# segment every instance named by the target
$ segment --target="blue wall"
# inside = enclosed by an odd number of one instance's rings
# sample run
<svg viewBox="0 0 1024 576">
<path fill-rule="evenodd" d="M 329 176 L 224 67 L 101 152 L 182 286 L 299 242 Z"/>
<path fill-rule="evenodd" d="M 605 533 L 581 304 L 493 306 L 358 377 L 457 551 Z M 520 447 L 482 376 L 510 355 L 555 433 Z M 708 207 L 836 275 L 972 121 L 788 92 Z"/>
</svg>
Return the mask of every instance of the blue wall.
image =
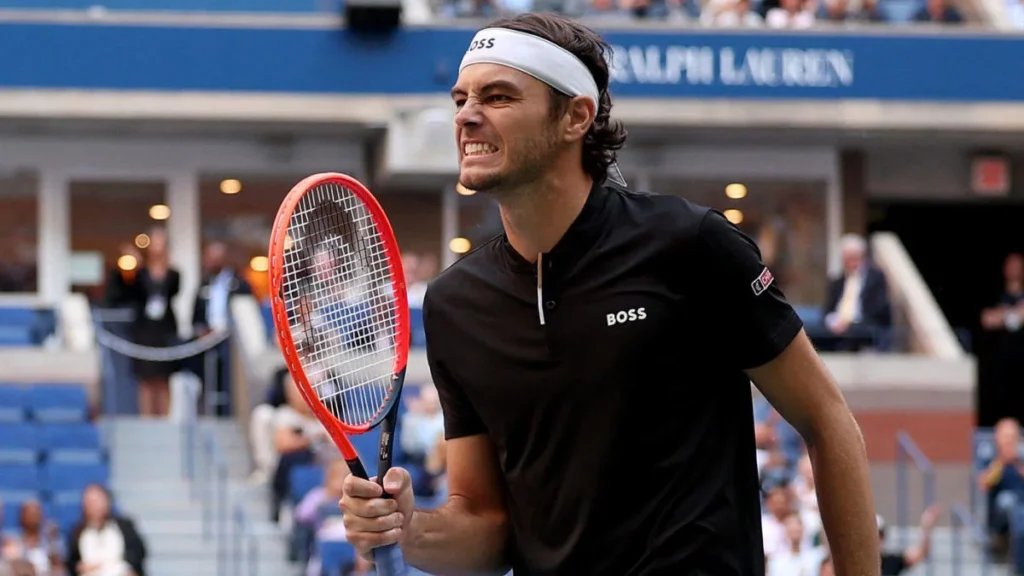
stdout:
<svg viewBox="0 0 1024 576">
<path fill-rule="evenodd" d="M 110 10 L 155 11 L 168 11 L 243 12 L 302 13 L 337 12 L 341 0 L 0 0 L 0 8 L 44 10 L 85 10 L 98 5 Z"/>
<path fill-rule="evenodd" d="M 0 86 L 15 87 L 246 91 L 310 93 L 446 93 L 456 78 L 458 62 L 473 32 L 468 29 L 405 29 L 387 40 L 366 40 L 342 30 L 309 30 L 80 25 L 1 24 L 0 35 Z M 786 99 L 852 99 L 959 101 L 1024 101 L 1024 37 L 851 35 L 657 32 L 606 32 L 607 41 L 616 47 L 613 92 L 622 97 Z"/>
</svg>

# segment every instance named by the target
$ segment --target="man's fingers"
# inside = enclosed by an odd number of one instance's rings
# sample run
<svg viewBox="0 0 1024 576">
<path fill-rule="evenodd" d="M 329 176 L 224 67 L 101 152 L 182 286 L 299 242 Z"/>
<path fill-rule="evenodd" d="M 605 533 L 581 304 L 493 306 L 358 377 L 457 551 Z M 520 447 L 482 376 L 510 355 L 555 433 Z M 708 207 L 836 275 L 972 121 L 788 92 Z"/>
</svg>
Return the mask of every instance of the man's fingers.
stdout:
<svg viewBox="0 0 1024 576">
<path fill-rule="evenodd" d="M 406 489 L 411 488 L 412 483 L 410 474 L 404 468 L 390 468 L 384 477 L 384 489 L 390 494 L 395 495 Z"/>
<path fill-rule="evenodd" d="M 343 485 L 344 494 L 356 498 L 377 498 L 382 496 L 383 492 L 380 486 L 374 481 L 362 479 L 350 474 L 346 478 Z"/>
</svg>

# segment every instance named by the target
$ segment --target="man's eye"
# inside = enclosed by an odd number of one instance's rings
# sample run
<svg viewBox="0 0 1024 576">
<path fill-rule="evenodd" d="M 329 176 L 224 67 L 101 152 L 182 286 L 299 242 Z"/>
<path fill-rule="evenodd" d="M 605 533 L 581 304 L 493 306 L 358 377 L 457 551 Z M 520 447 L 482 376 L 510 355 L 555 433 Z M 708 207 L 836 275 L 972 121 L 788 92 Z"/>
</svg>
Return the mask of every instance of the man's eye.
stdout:
<svg viewBox="0 0 1024 576">
<path fill-rule="evenodd" d="M 495 95 L 491 95 L 487 97 L 486 101 L 490 103 L 496 103 L 505 102 L 509 100 L 508 96 L 497 94 Z"/>
</svg>

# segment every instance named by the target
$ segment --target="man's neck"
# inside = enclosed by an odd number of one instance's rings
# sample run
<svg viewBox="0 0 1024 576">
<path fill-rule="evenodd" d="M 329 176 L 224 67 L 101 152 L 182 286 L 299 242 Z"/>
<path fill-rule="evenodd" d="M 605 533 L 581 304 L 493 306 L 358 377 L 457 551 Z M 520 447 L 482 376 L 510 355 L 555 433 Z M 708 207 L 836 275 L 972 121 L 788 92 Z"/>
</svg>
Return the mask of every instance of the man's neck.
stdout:
<svg viewBox="0 0 1024 576">
<path fill-rule="evenodd" d="M 538 254 L 548 252 L 556 245 L 579 215 L 586 203 L 593 185 L 592 179 L 583 170 L 562 172 L 560 176 L 552 176 L 532 184 L 526 189 L 499 196 L 499 200 L 502 222 L 509 241 L 513 248 L 528 261 L 536 261 Z"/>
</svg>

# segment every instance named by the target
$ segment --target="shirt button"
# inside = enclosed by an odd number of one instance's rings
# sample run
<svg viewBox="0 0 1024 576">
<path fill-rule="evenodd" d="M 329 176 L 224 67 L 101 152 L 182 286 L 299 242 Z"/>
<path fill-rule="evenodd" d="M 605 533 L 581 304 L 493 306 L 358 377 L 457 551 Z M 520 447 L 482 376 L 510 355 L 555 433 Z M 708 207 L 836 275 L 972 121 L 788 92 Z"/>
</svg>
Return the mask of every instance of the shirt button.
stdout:
<svg viewBox="0 0 1024 576">
<path fill-rule="evenodd" d="M 545 303 L 546 308 L 550 310 L 550 309 L 554 309 L 556 306 L 556 302 L 552 300 L 550 300 Z"/>
</svg>

